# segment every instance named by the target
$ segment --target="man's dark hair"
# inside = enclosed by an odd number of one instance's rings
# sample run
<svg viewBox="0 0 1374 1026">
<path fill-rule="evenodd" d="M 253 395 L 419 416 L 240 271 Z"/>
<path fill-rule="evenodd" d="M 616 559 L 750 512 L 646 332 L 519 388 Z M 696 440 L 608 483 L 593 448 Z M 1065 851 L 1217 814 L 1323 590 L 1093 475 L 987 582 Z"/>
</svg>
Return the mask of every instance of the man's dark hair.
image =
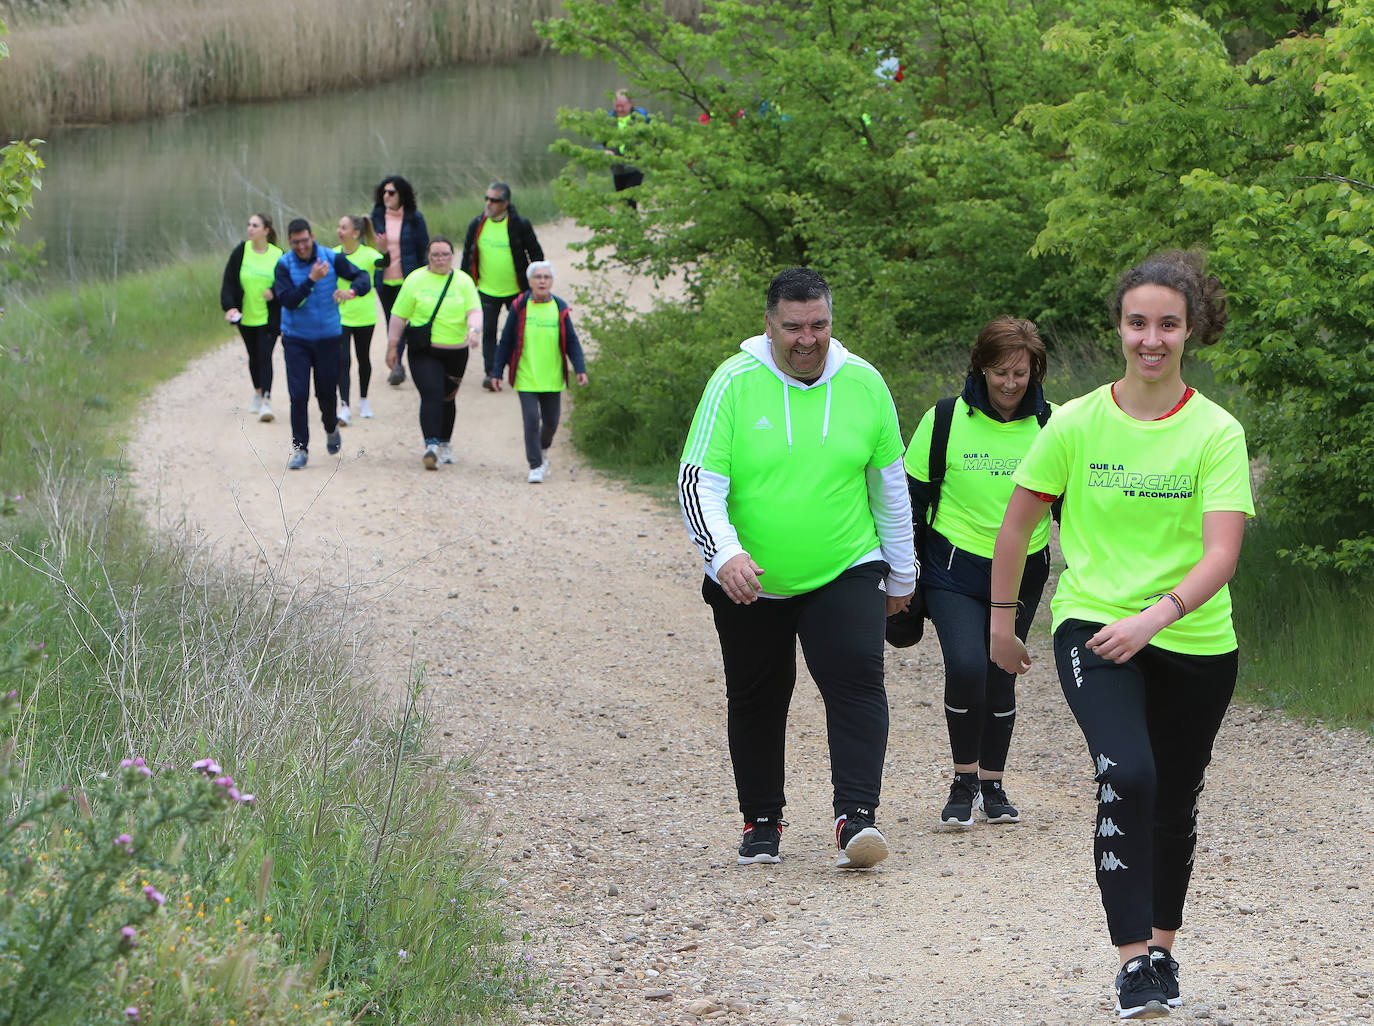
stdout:
<svg viewBox="0 0 1374 1026">
<path fill-rule="evenodd" d="M 508 204 L 511 199 L 511 190 L 508 184 L 501 182 L 493 182 L 488 186 L 488 190 L 497 190 Z"/>
<path fill-rule="evenodd" d="M 303 231 L 310 232 L 311 228 L 309 222 L 303 218 L 295 218 L 289 224 L 287 230 L 288 237 Z"/>
<path fill-rule="evenodd" d="M 834 309 L 830 289 L 824 278 L 817 272 L 811 269 L 802 267 L 790 267 L 777 274 L 770 284 L 767 293 L 766 312 L 770 317 L 776 315 L 779 303 L 784 300 L 796 302 L 818 299 L 825 299 L 828 309 Z"/>
</svg>

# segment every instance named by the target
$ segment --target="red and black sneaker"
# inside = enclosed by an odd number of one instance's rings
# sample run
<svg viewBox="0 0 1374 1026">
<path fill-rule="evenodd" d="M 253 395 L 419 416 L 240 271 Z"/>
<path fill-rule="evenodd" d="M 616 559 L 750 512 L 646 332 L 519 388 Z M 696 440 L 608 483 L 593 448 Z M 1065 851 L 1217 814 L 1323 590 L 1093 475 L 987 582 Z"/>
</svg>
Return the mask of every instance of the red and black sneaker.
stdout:
<svg viewBox="0 0 1374 1026">
<path fill-rule="evenodd" d="M 839 851 L 835 867 L 843 869 L 862 869 L 871 867 L 888 856 L 889 852 L 885 838 L 876 827 L 872 815 L 866 810 L 859 810 L 839 816 L 835 822 L 836 842 Z"/>
<path fill-rule="evenodd" d="M 752 820 L 746 821 L 743 831 L 743 839 L 738 851 L 737 865 L 757 864 L 776 864 L 781 862 L 779 851 L 782 828 L 786 825 L 779 815 L 755 816 Z"/>
</svg>

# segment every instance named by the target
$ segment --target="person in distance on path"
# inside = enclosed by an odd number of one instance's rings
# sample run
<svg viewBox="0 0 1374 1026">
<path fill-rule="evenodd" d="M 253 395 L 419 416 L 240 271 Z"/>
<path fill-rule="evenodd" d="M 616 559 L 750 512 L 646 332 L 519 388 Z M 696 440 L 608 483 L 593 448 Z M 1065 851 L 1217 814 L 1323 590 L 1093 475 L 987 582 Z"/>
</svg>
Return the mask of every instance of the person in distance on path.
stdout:
<svg viewBox="0 0 1374 1026">
<path fill-rule="evenodd" d="M 1110 932 L 1121 962 L 1114 984 L 1121 1019 L 1161 1016 L 1180 1003 L 1179 965 L 1173 956 L 1195 854 L 1198 805 L 1214 742 L 1235 686 L 1239 659 L 1227 585 L 1238 563 L 1245 520 L 1254 513 L 1244 432 L 1233 417 L 1184 382 L 1181 371 L 1185 343 L 1211 344 L 1226 326 L 1226 295 L 1197 252 L 1173 251 L 1155 256 L 1120 275 L 1110 305 L 1126 364 L 1121 378 L 1057 409 L 1013 475 L 1014 487 L 995 546 L 991 580 L 990 657 L 1007 672 L 1025 673 L 1031 661 L 1014 625 L 1015 602 L 1030 535 L 1055 497 L 1064 496 L 1060 537 L 1066 565 L 1052 602 L 1054 651 L 1061 688 L 1086 740 L 1099 787 L 1093 862 Z"/>
<path fill-rule="evenodd" d="M 680 463 L 679 496 L 687 530 L 705 559 L 702 595 L 713 611 L 725 669 L 729 744 L 744 832 L 738 863 L 779 863 L 784 795 L 784 755 L 787 715 L 795 683 L 797 639 L 825 703 L 839 868 L 866 869 L 888 856 L 887 842 L 875 824 L 888 731 L 883 649 L 886 616 L 908 605 L 915 581 L 910 509 L 898 419 L 888 387 L 879 372 L 832 337 L 832 296 L 823 276 L 807 268 L 789 268 L 776 275 L 766 293 L 765 334 L 748 339 L 712 374 L 693 419 Z"/>
</svg>

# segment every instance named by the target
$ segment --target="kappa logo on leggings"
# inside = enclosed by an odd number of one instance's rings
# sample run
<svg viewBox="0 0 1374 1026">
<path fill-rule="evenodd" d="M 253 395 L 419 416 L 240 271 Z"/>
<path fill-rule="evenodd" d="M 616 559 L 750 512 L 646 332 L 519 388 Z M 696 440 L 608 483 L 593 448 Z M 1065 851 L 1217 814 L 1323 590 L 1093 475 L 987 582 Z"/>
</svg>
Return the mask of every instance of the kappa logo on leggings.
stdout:
<svg viewBox="0 0 1374 1026">
<path fill-rule="evenodd" d="M 1083 680 L 1079 652 L 1079 648 L 1075 646 L 1070 650 L 1071 662 L 1071 667 L 1076 687 L 1082 688 Z"/>
<path fill-rule="evenodd" d="M 1101 837 L 1124 836 L 1125 832 L 1118 827 L 1110 817 L 1104 819 L 1098 829 L 1097 836 Z"/>
<path fill-rule="evenodd" d="M 1104 853 L 1101 859 L 1099 867 L 1099 871 L 1113 871 L 1119 869 L 1128 869 L 1129 867 L 1117 857 L 1113 851 L 1109 851 Z"/>
</svg>

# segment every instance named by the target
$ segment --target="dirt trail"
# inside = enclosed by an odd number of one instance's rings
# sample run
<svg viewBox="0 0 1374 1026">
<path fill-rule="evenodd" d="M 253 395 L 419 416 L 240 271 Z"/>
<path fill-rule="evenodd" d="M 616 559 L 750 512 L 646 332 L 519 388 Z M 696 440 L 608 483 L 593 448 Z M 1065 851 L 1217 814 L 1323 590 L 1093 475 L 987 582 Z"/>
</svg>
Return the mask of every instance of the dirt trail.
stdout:
<svg viewBox="0 0 1374 1026">
<path fill-rule="evenodd" d="M 456 752 L 480 752 L 476 794 L 492 826 L 491 858 L 507 883 L 512 928 L 531 933 L 533 959 L 559 988 L 557 1002 L 527 1014 L 529 1021 L 975 1024 L 1001 1022 L 1072 1026 L 1114 1020 L 1108 991 L 1114 964 L 1091 871 L 1092 782 L 1084 745 L 1062 701 L 1043 634 L 1022 687 L 1008 787 L 1026 822 L 948 835 L 931 828 L 948 786 L 938 649 L 933 637 L 907 653 L 888 652 L 893 727 L 880 818 L 894 853 L 871 873 L 834 871 L 821 701 L 803 673 L 792 711 L 785 862 L 776 867 L 735 868 L 739 831 L 726 745 L 719 649 L 699 592 L 700 568 L 677 514 L 584 468 L 561 432 L 547 483 L 526 485 L 517 398 L 462 386 L 452 468 L 422 470 L 414 388 L 373 387 L 374 418 L 345 429 L 342 457 L 326 457 L 317 413 L 309 468 L 286 475 L 289 438 L 284 387 L 274 425 L 248 418 L 243 348 L 235 340 L 198 361 L 157 392 L 130 447 L 138 486 L 160 524 L 187 518 L 229 559 L 347 586 L 382 640 L 373 654 L 383 687 L 401 685 L 412 653 L 428 666 L 437 721 Z M 1356 732 L 1330 733 L 1247 708 L 1233 708 L 1222 730 L 1202 809 L 1202 833 L 1187 923 L 1178 944 L 1186 1003 L 1172 1019 L 1209 1023 L 1366 1023 L 1374 1013 L 1370 924 L 1374 745 Z M 563 222 L 539 230 L 560 275 L 554 290 L 570 294 L 573 227 Z"/>
</svg>

